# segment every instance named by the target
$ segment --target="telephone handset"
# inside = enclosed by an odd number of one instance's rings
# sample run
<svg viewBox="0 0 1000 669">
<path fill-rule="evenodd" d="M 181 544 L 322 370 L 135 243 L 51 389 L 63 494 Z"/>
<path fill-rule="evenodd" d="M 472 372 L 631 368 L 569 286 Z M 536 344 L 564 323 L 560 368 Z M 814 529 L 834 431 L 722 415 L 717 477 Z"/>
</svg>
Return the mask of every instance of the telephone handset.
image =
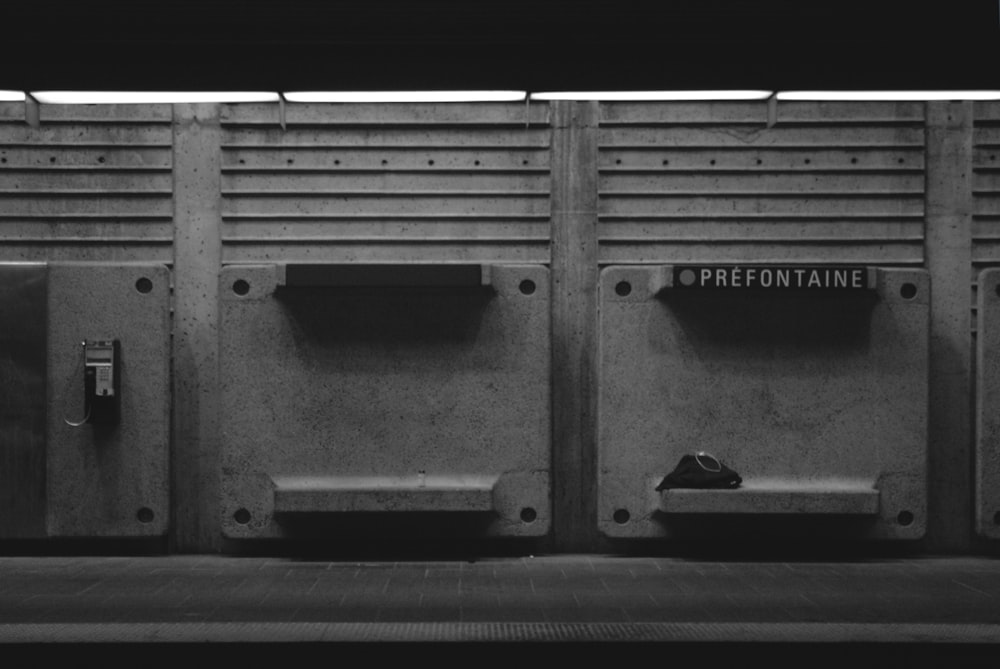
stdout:
<svg viewBox="0 0 1000 669">
<path fill-rule="evenodd" d="M 83 343 L 84 383 L 84 419 L 78 422 L 65 421 L 73 427 L 88 423 L 98 425 L 108 425 L 117 424 L 120 419 L 120 381 L 121 373 L 120 344 L 119 340 L 87 340 Z"/>
</svg>

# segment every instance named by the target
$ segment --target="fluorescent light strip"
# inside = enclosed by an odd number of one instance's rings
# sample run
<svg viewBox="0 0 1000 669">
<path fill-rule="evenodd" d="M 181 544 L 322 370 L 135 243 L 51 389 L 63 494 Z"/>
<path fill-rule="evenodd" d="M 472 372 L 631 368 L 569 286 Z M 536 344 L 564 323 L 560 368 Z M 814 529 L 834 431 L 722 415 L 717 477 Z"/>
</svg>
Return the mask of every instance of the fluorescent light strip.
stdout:
<svg viewBox="0 0 1000 669">
<path fill-rule="evenodd" d="M 1000 99 L 1000 91 L 990 90 L 979 90 L 975 91 L 963 90 L 947 91 L 936 90 L 932 91 L 790 91 L 780 92 L 776 95 L 779 100 L 802 101 L 923 101 L 946 100 L 995 100 Z"/>
<path fill-rule="evenodd" d="M 284 93 L 285 99 L 290 102 L 320 103 L 325 102 L 343 103 L 372 102 L 486 102 L 523 101 L 528 93 L 523 91 L 486 90 L 457 90 L 453 91 L 301 91 Z"/>
<path fill-rule="evenodd" d="M 130 91 L 37 91 L 30 94 L 43 104 L 118 104 L 181 103 L 225 103 L 248 102 L 275 102 L 279 100 L 277 92 L 191 92 Z"/>
<path fill-rule="evenodd" d="M 568 92 L 540 92 L 531 94 L 532 100 L 576 100 L 621 101 L 696 101 L 719 100 L 754 100 L 767 99 L 772 95 L 772 91 L 754 90 L 689 90 L 687 91 L 590 91 Z"/>
<path fill-rule="evenodd" d="M 24 101 L 26 97 L 24 93 L 20 91 L 4 90 L 0 90 L 0 102 L 20 102 Z"/>
</svg>

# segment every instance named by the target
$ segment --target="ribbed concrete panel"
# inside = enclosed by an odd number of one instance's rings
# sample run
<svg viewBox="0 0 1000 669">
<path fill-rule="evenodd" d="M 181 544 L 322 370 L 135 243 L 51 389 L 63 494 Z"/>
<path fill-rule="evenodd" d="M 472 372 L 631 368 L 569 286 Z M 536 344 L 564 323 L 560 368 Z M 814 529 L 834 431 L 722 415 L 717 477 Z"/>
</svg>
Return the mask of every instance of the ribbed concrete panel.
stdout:
<svg viewBox="0 0 1000 669">
<path fill-rule="evenodd" d="M 975 115 L 973 135 L 973 209 L 972 213 L 973 263 L 979 267 L 1000 264 L 1000 102 L 981 102 L 975 104 Z"/>
<path fill-rule="evenodd" d="M 223 107 L 223 262 L 285 261 L 378 262 L 409 261 L 492 262 L 547 262 L 549 258 L 549 105 L 499 104 L 440 104 L 334 105 L 288 104 L 282 121 L 279 105 L 236 105 Z"/>
<path fill-rule="evenodd" d="M 609 103 L 601 106 L 599 171 L 601 263 L 742 262 L 876 263 L 894 265 L 918 265 L 923 262 L 924 166 L 923 104 L 917 103 L 809 103 L 781 102 L 770 110 L 766 101 L 702 103 Z"/>
<path fill-rule="evenodd" d="M 40 105 L 38 124 L 27 124 L 24 103 L 0 104 L 0 250 L 0 260 L 97 260 L 169 262 L 172 257 L 172 198 L 171 107 L 167 105 Z"/>
</svg>

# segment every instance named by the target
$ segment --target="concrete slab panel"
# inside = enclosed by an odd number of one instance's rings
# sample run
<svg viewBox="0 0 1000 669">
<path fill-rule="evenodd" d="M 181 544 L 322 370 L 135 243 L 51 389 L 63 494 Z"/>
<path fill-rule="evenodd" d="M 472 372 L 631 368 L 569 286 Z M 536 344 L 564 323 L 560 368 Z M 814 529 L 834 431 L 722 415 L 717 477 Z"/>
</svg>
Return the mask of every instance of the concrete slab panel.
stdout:
<svg viewBox="0 0 1000 669">
<path fill-rule="evenodd" d="M 990 539 L 1000 539 L 1000 268 L 991 268 L 981 272 L 978 278 L 978 304 L 976 396 L 976 493 L 976 530 L 980 536 Z"/>
<path fill-rule="evenodd" d="M 271 477 L 275 487 L 274 500 L 274 513 L 373 512 L 412 511 L 437 512 L 490 512 L 494 511 L 493 490 L 498 480 L 496 476 L 428 476 L 419 473 L 411 476 L 351 477 L 319 476 Z"/>
<path fill-rule="evenodd" d="M 414 274 L 414 265 L 353 268 L 273 264 L 225 266 L 221 274 L 220 361 L 222 417 L 221 472 L 223 531 L 230 538 L 276 538 L 288 536 L 306 514 L 334 517 L 349 512 L 372 512 L 373 518 L 419 512 L 488 516 L 483 532 L 490 536 L 541 536 L 549 531 L 551 511 L 549 480 L 551 436 L 549 270 L 541 265 L 496 265 L 452 272 L 433 264 Z"/>
<path fill-rule="evenodd" d="M 672 285 L 673 266 L 609 266 L 602 271 L 600 283 L 600 353 L 598 523 L 603 534 L 616 538 L 672 537 L 671 514 L 793 514 L 853 515 L 864 521 L 863 537 L 876 539 L 917 539 L 926 527 L 929 277 L 924 270 L 868 268 L 857 281 L 871 288 L 856 290 L 679 289 Z M 685 453 L 710 452 L 743 476 L 739 490 L 654 490 Z"/>
<path fill-rule="evenodd" d="M 168 472 L 170 400 L 170 272 L 166 266 L 142 264 L 53 263 L 49 265 L 48 305 L 47 532 L 52 537 L 131 537 L 164 535 L 169 525 L 169 485 Z M 69 425 L 84 418 L 84 373 L 82 340 L 119 340 L 120 344 L 120 421 L 117 425 Z"/>
</svg>

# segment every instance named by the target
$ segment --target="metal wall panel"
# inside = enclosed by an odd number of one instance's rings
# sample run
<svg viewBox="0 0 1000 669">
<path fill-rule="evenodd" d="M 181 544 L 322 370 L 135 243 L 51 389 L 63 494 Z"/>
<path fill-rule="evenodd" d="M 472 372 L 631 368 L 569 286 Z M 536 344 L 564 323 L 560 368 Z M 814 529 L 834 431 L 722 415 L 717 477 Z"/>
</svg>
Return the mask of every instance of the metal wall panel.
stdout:
<svg viewBox="0 0 1000 669">
<path fill-rule="evenodd" d="M 703 103 L 609 103 L 601 105 L 599 170 L 600 258 L 601 263 L 724 262 L 874 263 L 884 265 L 919 265 L 923 262 L 924 168 L 923 103 L 836 104 L 780 102 L 769 111 L 767 101 Z"/>
<path fill-rule="evenodd" d="M 223 261 L 228 263 L 266 261 L 347 261 L 549 262 L 549 105 L 502 104 L 336 105 L 288 104 L 282 121 L 280 105 L 233 105 L 223 107 Z"/>
<path fill-rule="evenodd" d="M 170 105 L 40 105 L 37 126 L 25 122 L 25 104 L 0 104 L 0 259 L 15 260 L 171 261 L 172 257 L 172 114 Z"/>
</svg>

